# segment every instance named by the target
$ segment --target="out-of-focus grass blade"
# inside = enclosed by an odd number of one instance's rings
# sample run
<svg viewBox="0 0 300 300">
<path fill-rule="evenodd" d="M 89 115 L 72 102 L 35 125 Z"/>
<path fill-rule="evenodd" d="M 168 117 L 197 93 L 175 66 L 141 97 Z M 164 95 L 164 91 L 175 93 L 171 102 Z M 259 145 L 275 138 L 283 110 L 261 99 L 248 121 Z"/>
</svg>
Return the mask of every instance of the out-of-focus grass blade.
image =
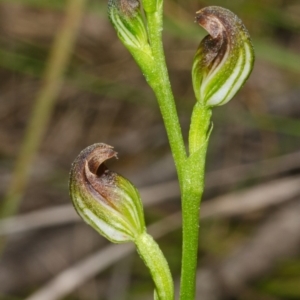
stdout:
<svg viewBox="0 0 300 300">
<path fill-rule="evenodd" d="M 7 51 L 2 49 L 0 49 L 0 67 L 11 71 L 15 71 L 24 74 L 36 77 L 41 77 L 45 66 L 45 63 L 39 60 L 37 60 L 31 57 L 16 53 Z"/>
<path fill-rule="evenodd" d="M 300 120 L 298 119 L 289 118 L 285 117 L 270 115 L 263 115 L 259 116 L 256 116 L 256 118 L 267 121 L 267 124 L 272 122 L 276 127 L 276 131 L 279 132 L 284 133 L 289 135 L 300 136 L 300 129 L 299 131 L 300 125 Z M 268 129 L 271 127 L 267 125 L 264 129 Z"/>
<path fill-rule="evenodd" d="M 298 268 L 298 272 L 293 272 L 292 274 L 286 273 L 283 269 L 283 272 L 277 272 L 270 278 L 262 280 L 258 285 L 258 289 L 263 292 L 282 298 L 287 299 L 285 298 L 292 299 L 300 299 L 300 284 L 299 286 L 300 278 L 300 273 Z M 299 262 L 297 266 L 299 267 Z"/>
<path fill-rule="evenodd" d="M 147 91 L 142 88 L 131 86 L 113 81 L 111 82 L 89 74 L 81 72 L 71 67 L 71 69 L 66 76 L 65 82 L 79 89 L 99 95 L 104 95 L 117 98 L 121 100 L 132 102 L 142 105 L 155 105 L 154 96 L 149 91 L 146 86 Z M 0 67 L 8 70 L 35 77 L 41 78 L 45 67 L 45 62 L 33 58 L 29 56 L 7 51 L 0 48 Z"/>
<path fill-rule="evenodd" d="M 63 10 L 66 4 L 66 0 L 0 0 L 0 3 L 14 3 L 21 4 L 26 6 L 30 6 L 39 8 L 56 9 Z"/>
<path fill-rule="evenodd" d="M 64 11 L 64 8 L 67 0 L 0 0 L 0 4 L 3 3 L 14 3 L 23 5 L 29 7 L 45 9 L 52 10 L 59 10 Z M 105 16 L 107 15 L 106 7 L 107 5 L 106 1 L 99 1 L 91 3 L 93 1 L 89 1 L 91 2 L 87 5 L 87 10 L 93 12 L 95 12 L 95 10 L 102 15 Z"/>
<path fill-rule="evenodd" d="M 280 133 L 286 135 L 300 137 L 300 120 L 282 116 L 267 114 L 254 114 L 244 111 L 240 110 L 230 114 L 230 117 L 222 112 L 215 109 L 214 114 L 216 122 L 225 123 L 238 124 L 238 125 L 246 128 L 250 128 L 263 130 Z"/>
<path fill-rule="evenodd" d="M 260 129 L 272 131 L 288 135 L 295 136 L 299 137 L 300 135 L 300 120 L 291 118 L 273 115 L 268 114 L 256 115 L 250 115 L 249 113 L 245 113 L 244 116 L 245 121 L 245 125 L 253 125 L 253 127 L 259 127 Z"/>
<path fill-rule="evenodd" d="M 300 277 L 296 278 L 290 279 L 277 279 L 271 280 L 265 283 L 263 287 L 263 290 L 268 293 L 278 297 L 282 297 L 290 299 L 294 299 L 296 300 L 300 299 L 300 286 L 299 281 L 300 283 Z"/>
<path fill-rule="evenodd" d="M 253 43 L 258 57 L 275 65 L 284 69 L 295 72 L 300 73 L 300 55 L 293 52 L 277 45 L 272 42 L 265 40 L 255 39 Z"/>
</svg>

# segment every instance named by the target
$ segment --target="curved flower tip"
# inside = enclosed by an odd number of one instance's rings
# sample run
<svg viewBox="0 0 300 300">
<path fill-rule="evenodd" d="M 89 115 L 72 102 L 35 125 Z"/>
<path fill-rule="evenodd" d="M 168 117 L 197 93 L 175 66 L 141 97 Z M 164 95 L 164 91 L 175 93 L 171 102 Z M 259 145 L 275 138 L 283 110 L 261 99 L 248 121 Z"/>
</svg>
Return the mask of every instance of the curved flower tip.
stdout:
<svg viewBox="0 0 300 300">
<path fill-rule="evenodd" d="M 202 102 L 208 106 L 217 106 L 227 103 L 236 93 L 242 86 L 249 76 L 252 70 L 254 62 L 254 50 L 247 30 L 240 19 L 230 11 L 221 7 L 213 6 L 202 9 L 196 13 L 196 20 L 198 24 L 208 31 L 209 35 L 202 40 L 195 55 L 192 72 L 193 81 L 193 85 L 197 100 Z"/>
<path fill-rule="evenodd" d="M 107 160 L 118 155 L 111 146 L 102 143 L 98 143 L 88 147 L 81 152 L 72 165 L 69 184 L 70 195 L 76 210 L 83 220 L 108 239 L 113 242 L 119 243 L 128 241 L 132 241 L 139 235 L 145 231 L 143 211 L 142 205 L 138 191 L 128 180 L 114 172 L 108 170 L 104 163 Z"/>
<path fill-rule="evenodd" d="M 108 0 L 108 12 L 109 18 L 115 28 L 120 39 L 126 47 L 133 48 L 148 48 L 148 37 L 147 33 L 141 12 L 140 4 L 139 0 Z"/>
</svg>

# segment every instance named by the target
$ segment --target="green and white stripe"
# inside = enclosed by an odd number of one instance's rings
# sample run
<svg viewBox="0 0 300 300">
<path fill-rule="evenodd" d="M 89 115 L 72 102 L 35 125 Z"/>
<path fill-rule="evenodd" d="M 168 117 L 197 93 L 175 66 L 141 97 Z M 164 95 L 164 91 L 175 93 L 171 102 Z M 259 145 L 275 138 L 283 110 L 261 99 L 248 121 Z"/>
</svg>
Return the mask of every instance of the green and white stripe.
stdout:
<svg viewBox="0 0 300 300">
<path fill-rule="evenodd" d="M 193 85 L 197 100 L 206 106 L 211 107 L 222 105 L 231 100 L 232 98 L 243 85 L 249 76 L 252 70 L 254 62 L 254 52 L 250 37 L 245 27 L 240 20 L 231 12 L 226 9 L 219 7 L 208 7 L 199 11 L 196 18 L 201 26 L 205 28 L 211 35 L 204 38 L 200 44 L 194 59 L 192 71 Z"/>
<path fill-rule="evenodd" d="M 130 7 L 122 11 L 121 1 L 127 1 L 125 0 L 110 0 L 108 4 L 108 12 L 109 18 L 117 32 L 118 36 L 125 46 L 131 50 L 136 49 L 148 52 L 150 49 L 148 41 L 148 37 L 142 14 L 141 15 L 140 6 L 138 0 L 135 1 L 139 4 L 132 8 L 132 11 L 128 11 Z"/>
<path fill-rule="evenodd" d="M 134 186 L 126 179 L 116 173 L 107 170 L 98 176 L 97 170 L 105 160 L 115 155 L 110 146 L 103 144 L 95 144 L 83 150 L 74 162 L 71 169 L 69 186 L 70 188 L 70 195 L 76 210 L 83 220 L 112 242 L 119 243 L 130 241 L 135 241 L 136 237 L 145 232 L 145 226 L 142 203 L 138 192 Z"/>
</svg>

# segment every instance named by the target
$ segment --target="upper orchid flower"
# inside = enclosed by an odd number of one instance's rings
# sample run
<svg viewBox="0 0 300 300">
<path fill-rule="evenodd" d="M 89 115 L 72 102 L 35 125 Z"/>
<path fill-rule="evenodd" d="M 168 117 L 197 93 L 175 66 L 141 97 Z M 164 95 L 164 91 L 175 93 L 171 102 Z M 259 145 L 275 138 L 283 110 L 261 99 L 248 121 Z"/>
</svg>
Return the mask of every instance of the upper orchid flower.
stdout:
<svg viewBox="0 0 300 300">
<path fill-rule="evenodd" d="M 221 7 L 213 6 L 202 9 L 196 13 L 196 20 L 200 26 L 207 30 L 209 34 L 201 42 L 195 56 L 192 71 L 193 85 L 197 100 L 207 106 L 211 107 L 225 104 L 231 99 L 242 86 L 249 76 L 252 70 L 254 61 L 254 50 L 247 30 L 240 19 L 230 11 Z"/>
</svg>

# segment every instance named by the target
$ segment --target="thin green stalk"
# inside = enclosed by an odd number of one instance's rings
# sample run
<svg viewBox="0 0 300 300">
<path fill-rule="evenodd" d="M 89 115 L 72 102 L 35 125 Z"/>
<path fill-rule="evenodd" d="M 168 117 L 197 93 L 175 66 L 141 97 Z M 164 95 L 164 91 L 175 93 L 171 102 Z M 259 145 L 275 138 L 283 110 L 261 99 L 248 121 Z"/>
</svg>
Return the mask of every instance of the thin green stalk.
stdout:
<svg viewBox="0 0 300 300">
<path fill-rule="evenodd" d="M 181 277 L 180 288 L 180 300 L 195 299 L 196 274 L 198 254 L 199 226 L 199 206 L 203 191 L 203 184 L 197 182 L 193 183 L 193 180 L 190 186 L 184 189 L 182 195 L 182 241 L 183 239 L 182 248 Z M 195 190 L 195 184 L 199 185 Z"/>
<path fill-rule="evenodd" d="M 37 96 L 35 104 L 25 135 L 16 163 L 11 182 L 1 206 L 0 217 L 7 217 L 14 214 L 18 210 L 24 190 L 27 184 L 31 165 L 36 154 L 49 121 L 57 98 L 62 86 L 64 73 L 68 65 L 77 35 L 79 25 L 82 17 L 87 0 L 69 0 L 67 6 L 65 19 L 62 26 L 55 39 L 48 61 L 43 80 L 42 86 Z"/>
<path fill-rule="evenodd" d="M 166 66 L 162 42 L 162 28 L 163 0 L 142 0 L 143 7 L 147 21 L 147 29 L 145 28 L 138 1 L 118 2 L 114 0 L 109 1 L 109 16 L 118 33 L 120 38 L 136 60 L 157 98 L 165 126 L 177 170 L 182 197 L 183 231 L 183 242 L 181 288 L 180 295 L 180 300 L 192 300 L 195 296 L 195 280 L 197 261 L 199 226 L 199 209 L 204 187 L 205 160 L 208 143 L 211 108 L 228 102 L 240 88 L 247 79 L 253 66 L 254 58 L 253 47 L 248 32 L 237 17 L 229 11 L 220 7 L 207 7 L 197 12 L 195 20 L 211 34 L 202 40 L 195 55 L 192 70 L 193 85 L 197 101 L 193 110 L 189 138 L 189 156 L 187 156 Z M 154 271 L 151 267 L 152 261 L 148 265 L 154 278 L 159 271 Z"/>
<path fill-rule="evenodd" d="M 152 51 L 153 58 L 155 62 L 155 70 L 153 70 L 151 74 L 146 74 L 148 75 L 147 79 L 149 84 L 152 88 L 157 98 L 160 109 L 167 133 L 179 179 L 180 183 L 182 183 L 183 177 L 183 169 L 186 159 L 186 151 L 180 125 L 174 99 L 167 70 L 163 48 L 162 41 L 162 13 L 160 10 L 159 12 L 149 13 L 147 15 L 149 37 Z"/>
<path fill-rule="evenodd" d="M 183 225 L 182 223 L 183 237 L 181 275 L 181 281 L 180 300 L 195 299 L 196 274 L 198 251 L 199 229 L 199 210 L 204 187 L 205 163 L 208 143 L 211 112 L 212 110 L 198 103 L 194 107 L 191 123 L 189 138 L 189 144 L 190 154 L 185 167 L 183 191 L 182 192 L 182 213 Z"/>
<path fill-rule="evenodd" d="M 147 16 L 149 35 L 153 56 L 156 63 L 156 69 L 152 80 L 151 76 L 149 82 L 157 97 L 168 135 L 178 174 L 182 193 L 183 233 L 183 248 L 181 282 L 181 300 L 194 299 L 195 287 L 195 278 L 197 263 L 197 259 L 199 223 L 199 208 L 204 186 L 204 176 L 205 158 L 207 146 L 207 132 L 210 120 L 211 112 L 209 108 L 195 106 L 193 114 L 190 135 L 190 157 L 187 159 L 182 135 L 175 106 L 172 92 L 168 75 L 163 51 L 161 34 L 162 24 L 161 14 L 158 12 L 152 14 L 148 13 Z"/>
<path fill-rule="evenodd" d="M 204 107 L 196 105 L 193 114 L 190 132 L 190 156 L 187 158 L 186 152 L 172 92 L 168 75 L 163 51 L 161 34 L 162 26 L 162 20 L 160 12 L 147 14 L 148 28 L 152 52 L 156 67 L 151 76 L 147 78 L 157 97 L 167 132 L 178 174 L 182 195 L 183 233 L 183 247 L 182 262 L 181 285 L 181 300 L 194 299 L 195 293 L 195 279 L 197 263 L 198 238 L 199 230 L 199 208 L 202 195 L 204 188 L 204 176 L 205 160 L 207 145 L 207 132 L 210 122 L 211 110 Z"/>
<path fill-rule="evenodd" d="M 148 233 L 144 233 L 135 240 L 136 247 L 139 254 L 144 261 L 146 266 L 148 267 L 151 273 L 156 288 L 155 291 L 156 295 L 155 299 L 162 300 L 170 300 L 174 299 L 174 287 L 172 278 L 168 264 L 162 252 L 152 237 Z"/>
</svg>

